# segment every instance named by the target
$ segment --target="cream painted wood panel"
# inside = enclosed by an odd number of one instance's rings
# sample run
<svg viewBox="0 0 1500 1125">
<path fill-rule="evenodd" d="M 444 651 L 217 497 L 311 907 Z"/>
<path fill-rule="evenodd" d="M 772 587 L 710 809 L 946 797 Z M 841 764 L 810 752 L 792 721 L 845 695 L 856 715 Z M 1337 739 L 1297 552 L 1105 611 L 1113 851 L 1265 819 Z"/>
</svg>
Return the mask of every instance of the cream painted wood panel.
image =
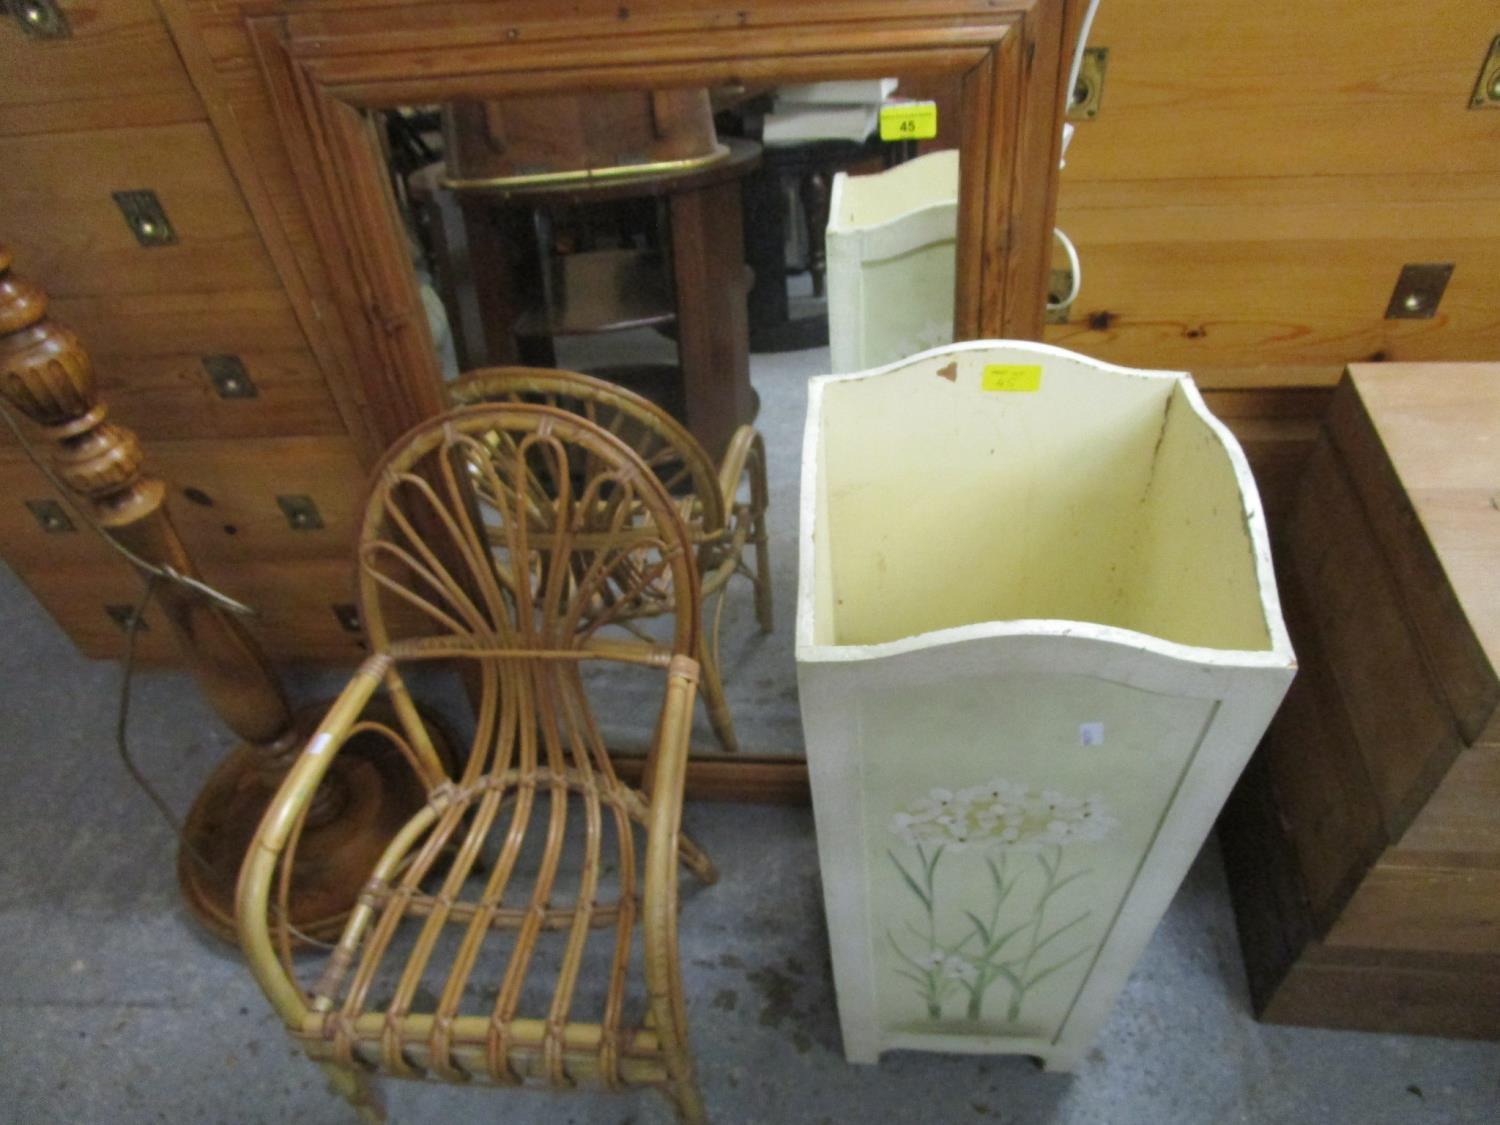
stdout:
<svg viewBox="0 0 1500 1125">
<path fill-rule="evenodd" d="M 952 340 L 958 210 L 959 154 L 956 149 L 931 153 L 876 174 L 852 176 L 840 171 L 833 180 L 826 237 L 828 316 L 832 371 L 840 374 L 882 364 Z"/>
<path fill-rule="evenodd" d="M 1295 667 L 1271 572 L 1264 517 L 1245 459 L 1229 432 L 1208 413 L 1187 375 L 1115 368 L 1046 345 L 982 342 L 944 346 L 875 371 L 813 380 L 804 449 L 797 640 L 801 702 L 846 1056 L 867 1063 L 889 1048 L 1031 1054 L 1064 1071 L 1082 1058 L 1285 691 Z"/>
</svg>

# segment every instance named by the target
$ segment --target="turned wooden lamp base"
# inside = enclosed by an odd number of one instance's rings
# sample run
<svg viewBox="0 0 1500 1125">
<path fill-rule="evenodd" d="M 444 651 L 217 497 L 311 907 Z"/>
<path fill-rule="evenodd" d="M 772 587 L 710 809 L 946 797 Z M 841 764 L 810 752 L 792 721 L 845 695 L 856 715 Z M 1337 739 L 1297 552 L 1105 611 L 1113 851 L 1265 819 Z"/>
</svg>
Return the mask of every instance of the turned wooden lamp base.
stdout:
<svg viewBox="0 0 1500 1125">
<path fill-rule="evenodd" d="M 335 940 L 378 858 L 398 830 L 427 802 L 426 788 L 399 751 L 388 740 L 369 732 L 352 736 L 339 752 L 303 832 L 297 850 L 290 895 L 289 920 L 300 934 L 320 941 Z M 178 879 L 188 910 L 215 936 L 237 943 L 234 913 L 236 883 L 247 848 L 282 778 L 266 771 L 264 748 L 243 742 L 217 767 L 197 797 L 185 821 L 177 866 Z M 293 716 L 297 732 L 294 754 L 304 745 L 327 710 L 325 705 L 302 709 Z M 452 762 L 451 741 L 427 714 L 423 715 L 435 748 L 446 764 Z M 361 718 L 399 727 L 393 708 L 377 698 Z"/>
<path fill-rule="evenodd" d="M 210 705 L 243 742 L 215 771 L 188 814 L 178 866 L 179 881 L 191 912 L 218 936 L 236 941 L 233 898 L 245 852 L 287 769 L 323 717 L 326 706 L 292 713 L 271 667 L 244 624 L 225 603 L 203 596 L 203 587 L 182 582 L 200 577 L 167 511 L 165 482 L 142 472 L 144 454 L 133 431 L 109 422 L 89 355 L 76 335 L 47 316 L 47 296 L 37 285 L 11 273 L 12 253 L 0 244 L 0 399 L 36 425 L 38 434 L 51 448 L 53 481 L 74 495 L 80 510 L 138 566 L 155 576 L 160 611 Z M 297 931 L 316 939 L 336 934 L 384 847 L 426 799 L 426 788 L 397 747 L 372 729 L 348 740 L 309 810 L 297 851 L 288 912 Z M 387 703 L 373 701 L 362 716 L 397 731 L 404 726 Z M 450 765 L 452 740 L 425 716 L 438 757 Z"/>
</svg>

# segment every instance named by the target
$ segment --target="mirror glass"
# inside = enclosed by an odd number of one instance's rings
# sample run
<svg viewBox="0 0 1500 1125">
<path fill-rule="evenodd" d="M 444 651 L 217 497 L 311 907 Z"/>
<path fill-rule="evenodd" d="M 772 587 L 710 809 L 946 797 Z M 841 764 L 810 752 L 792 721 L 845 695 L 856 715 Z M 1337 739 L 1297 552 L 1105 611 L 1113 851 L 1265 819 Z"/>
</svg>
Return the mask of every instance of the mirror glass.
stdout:
<svg viewBox="0 0 1500 1125">
<path fill-rule="evenodd" d="M 740 551 L 718 552 L 703 570 L 705 645 L 716 647 L 724 697 L 741 754 L 802 754 L 793 651 L 799 464 L 808 377 L 874 367 L 952 340 L 962 118 L 957 76 L 925 74 L 760 87 L 688 88 L 559 94 L 392 108 L 377 114 L 378 131 L 445 380 L 486 368 L 516 365 L 588 373 L 650 400 L 683 425 L 716 477 L 741 425 L 752 425 L 764 437 L 768 502 L 764 524 L 774 630 L 761 630 L 754 581 L 759 526 L 751 520 Z M 645 747 L 651 736 L 659 685 L 612 666 L 591 684 L 597 717 L 612 748 Z M 723 753 L 725 740 L 700 705 L 692 734 L 695 755 Z M 657 468 L 680 497 L 693 487 L 691 468 L 663 452 Z M 732 541 L 735 508 L 754 507 L 753 470 L 743 474 L 727 520 Z M 632 627 L 657 636 L 661 623 L 643 619 Z"/>
</svg>

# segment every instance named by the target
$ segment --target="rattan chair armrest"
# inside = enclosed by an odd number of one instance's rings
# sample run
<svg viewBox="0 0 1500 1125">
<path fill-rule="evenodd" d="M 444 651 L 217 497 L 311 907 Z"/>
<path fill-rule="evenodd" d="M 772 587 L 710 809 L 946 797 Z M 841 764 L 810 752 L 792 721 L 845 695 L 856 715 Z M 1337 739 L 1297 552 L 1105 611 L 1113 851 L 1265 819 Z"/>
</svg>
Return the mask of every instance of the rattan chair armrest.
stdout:
<svg viewBox="0 0 1500 1125">
<path fill-rule="evenodd" d="M 760 436 L 753 426 L 741 425 L 732 436 L 719 469 L 719 485 L 726 514 L 733 511 L 740 482 L 752 451 L 761 448 Z"/>
<path fill-rule="evenodd" d="M 644 967 L 651 1010 L 663 1041 L 685 1043 L 686 1020 L 678 964 L 677 939 L 677 896 L 680 823 L 693 708 L 699 674 L 698 662 L 684 656 L 675 656 L 672 661 L 656 749 L 657 756 L 648 798 L 650 803 L 642 903 Z"/>
<path fill-rule="evenodd" d="M 265 813 L 249 848 L 239 878 L 236 897 L 236 920 L 240 942 L 252 972 L 283 1020 L 295 1027 L 310 1011 L 301 990 L 285 971 L 276 954 L 270 924 L 269 898 L 275 871 L 295 824 L 307 807 L 349 731 L 380 684 L 392 661 L 388 655 L 378 654 L 367 659 L 328 712 L 293 765 Z"/>
</svg>

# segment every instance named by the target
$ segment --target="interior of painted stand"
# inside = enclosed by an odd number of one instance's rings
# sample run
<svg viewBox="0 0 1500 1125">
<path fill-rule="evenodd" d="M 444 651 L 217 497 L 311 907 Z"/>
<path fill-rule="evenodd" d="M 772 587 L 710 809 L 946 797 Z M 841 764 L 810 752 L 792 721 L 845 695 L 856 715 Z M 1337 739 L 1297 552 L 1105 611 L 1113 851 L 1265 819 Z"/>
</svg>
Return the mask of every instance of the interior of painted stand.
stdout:
<svg viewBox="0 0 1500 1125">
<path fill-rule="evenodd" d="M 1222 439 L 1197 411 L 1182 379 L 1098 369 L 1075 360 L 1006 348 L 932 355 L 880 374 L 827 383 L 822 391 L 815 543 L 814 644 L 873 645 L 951 627 L 1015 619 L 1061 619 L 1122 627 L 1184 644 L 1245 651 L 1270 647 L 1241 486 Z M 1037 389 L 983 390 L 984 368 L 994 365 L 1041 365 Z M 1027 385 L 1023 373 L 1009 377 L 1010 386 Z"/>
</svg>

